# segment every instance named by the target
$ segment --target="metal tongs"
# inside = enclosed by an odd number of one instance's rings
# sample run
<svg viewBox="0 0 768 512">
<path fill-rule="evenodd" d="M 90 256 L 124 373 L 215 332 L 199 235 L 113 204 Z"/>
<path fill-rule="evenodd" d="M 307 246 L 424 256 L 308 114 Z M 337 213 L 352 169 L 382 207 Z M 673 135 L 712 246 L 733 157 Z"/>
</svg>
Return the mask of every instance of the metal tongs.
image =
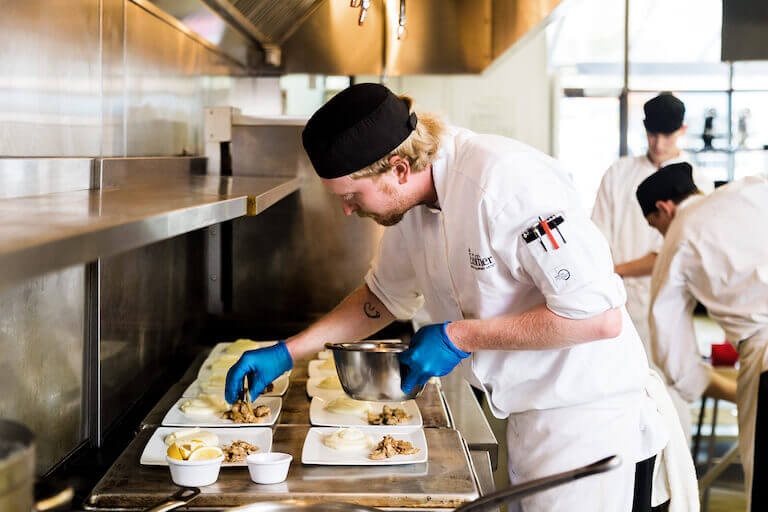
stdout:
<svg viewBox="0 0 768 512">
<path fill-rule="evenodd" d="M 244 378 L 243 388 L 241 394 L 240 399 L 247 404 L 250 409 L 252 409 L 252 403 L 251 398 L 248 381 L 248 377 L 247 374 Z"/>
</svg>

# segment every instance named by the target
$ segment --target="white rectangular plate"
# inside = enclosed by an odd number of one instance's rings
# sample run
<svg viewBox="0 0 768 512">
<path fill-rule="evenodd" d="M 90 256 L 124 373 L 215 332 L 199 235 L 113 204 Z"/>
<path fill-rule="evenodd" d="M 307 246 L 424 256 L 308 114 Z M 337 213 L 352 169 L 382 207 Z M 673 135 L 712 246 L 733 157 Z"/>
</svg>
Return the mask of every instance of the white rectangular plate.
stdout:
<svg viewBox="0 0 768 512">
<path fill-rule="evenodd" d="M 306 436 L 302 451 L 302 463 L 318 465 L 347 465 L 376 466 L 410 464 L 427 462 L 428 452 L 425 435 L 421 428 L 399 429 L 388 427 L 369 427 L 362 430 L 373 439 L 376 444 L 386 435 L 390 435 L 396 439 L 408 441 L 415 447 L 419 449 L 417 453 L 410 455 L 398 455 L 388 459 L 380 460 L 372 460 L 368 457 L 373 449 L 362 449 L 354 451 L 341 451 L 327 447 L 323 442 L 324 438 L 338 429 L 331 427 L 311 427 Z"/>
<path fill-rule="evenodd" d="M 307 379 L 307 395 L 310 397 L 320 396 L 329 400 L 334 398 L 346 396 L 346 394 L 343 390 L 319 388 L 318 386 L 325 377 L 317 377 Z"/>
<path fill-rule="evenodd" d="M 328 411 L 325 408 L 329 401 L 319 395 L 312 398 L 310 406 L 310 421 L 312 425 L 319 426 L 356 427 L 380 427 L 377 425 L 369 425 L 365 414 L 358 415 L 352 414 L 341 414 Z M 409 400 L 405 402 L 384 403 L 380 402 L 369 402 L 371 408 L 371 412 L 377 413 L 381 413 L 384 405 L 401 408 L 412 418 L 406 422 L 396 425 L 387 425 L 386 428 L 398 429 L 418 427 L 422 427 L 423 421 L 418 406 L 414 400 Z"/>
<path fill-rule="evenodd" d="M 173 405 L 164 418 L 162 422 L 162 426 L 192 427 L 196 426 L 205 428 L 226 426 L 239 428 L 251 426 L 269 426 L 274 425 L 281 409 L 282 403 L 282 399 L 278 397 L 260 397 L 253 402 L 254 407 L 261 405 L 268 405 L 272 411 L 266 422 L 254 424 L 242 423 L 235 423 L 231 420 L 220 418 L 214 415 L 203 417 L 189 416 L 181 411 L 180 406 L 187 398 L 181 398 Z"/>
<path fill-rule="evenodd" d="M 337 374 L 335 366 L 331 370 L 323 368 L 322 369 L 322 365 L 329 360 L 311 360 L 308 364 L 308 374 L 309 378 L 324 378 L 330 376 L 336 376 Z"/>
<path fill-rule="evenodd" d="M 217 343 L 211 351 L 206 361 L 209 363 L 213 360 L 223 355 L 227 354 L 227 349 L 235 342 L 221 342 Z M 265 341 L 253 340 L 259 345 L 254 348 L 262 348 L 273 345 L 277 343 L 277 341 Z"/>
<path fill-rule="evenodd" d="M 259 447 L 259 453 L 267 453 L 271 451 L 272 439 L 272 430 L 268 428 L 249 426 L 251 427 L 219 428 L 209 430 L 219 437 L 219 448 L 238 440 L 248 442 Z M 177 427 L 158 427 L 147 443 L 140 457 L 140 465 L 146 465 L 167 466 L 166 455 L 167 447 L 164 440 L 170 434 L 181 429 Z M 234 463 L 224 463 L 222 467 L 247 467 L 245 460 Z"/>
<path fill-rule="evenodd" d="M 189 385 L 183 393 L 182 396 L 186 398 L 195 397 L 205 393 L 210 394 L 224 398 L 224 388 L 217 388 L 201 389 L 201 382 L 206 382 L 208 375 L 204 374 Z M 288 373 L 279 376 L 273 383 L 273 391 L 261 395 L 263 396 L 281 396 L 285 394 L 289 385 Z"/>
</svg>

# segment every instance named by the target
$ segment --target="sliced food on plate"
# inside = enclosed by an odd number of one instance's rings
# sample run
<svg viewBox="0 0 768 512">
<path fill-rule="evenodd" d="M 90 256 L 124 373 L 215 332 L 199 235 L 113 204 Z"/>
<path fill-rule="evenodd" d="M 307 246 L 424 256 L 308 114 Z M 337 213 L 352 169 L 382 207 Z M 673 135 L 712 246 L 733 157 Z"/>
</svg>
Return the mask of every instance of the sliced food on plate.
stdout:
<svg viewBox="0 0 768 512">
<path fill-rule="evenodd" d="M 249 455 L 255 453 L 267 453 L 271 452 L 272 434 L 270 429 L 255 427 L 221 427 L 209 430 L 202 429 L 198 427 L 183 429 L 160 427 L 153 432 L 142 453 L 140 460 L 141 465 L 167 465 L 166 457 L 177 460 L 203 460 L 216 458 L 224 455 L 224 466 L 246 466 L 245 458 Z"/>
<path fill-rule="evenodd" d="M 282 407 L 282 399 L 278 397 L 266 397 L 262 396 L 250 403 L 246 401 L 237 401 L 231 406 L 218 396 L 202 395 L 195 398 L 180 398 L 168 411 L 162 421 L 163 426 L 181 426 L 216 427 L 245 425 L 268 426 L 274 424 Z"/>
<path fill-rule="evenodd" d="M 390 408 L 388 405 L 384 405 L 381 413 L 376 414 L 369 411 L 367 414 L 368 423 L 372 425 L 397 425 L 406 422 L 412 418 L 412 416 L 407 414 L 404 409 L 397 407 Z"/>
</svg>

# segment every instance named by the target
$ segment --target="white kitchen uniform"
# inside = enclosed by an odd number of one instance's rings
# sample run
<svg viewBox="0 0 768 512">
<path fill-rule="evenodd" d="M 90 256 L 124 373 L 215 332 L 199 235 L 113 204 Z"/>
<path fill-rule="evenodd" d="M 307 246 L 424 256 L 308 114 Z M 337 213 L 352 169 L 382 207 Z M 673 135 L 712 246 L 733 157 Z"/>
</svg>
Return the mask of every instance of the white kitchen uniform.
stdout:
<svg viewBox="0 0 768 512">
<path fill-rule="evenodd" d="M 602 179 L 592 212 L 592 219 L 608 241 L 614 262 L 618 264 L 640 258 L 651 252 L 659 253 L 663 240 L 661 234 L 655 229 L 649 226 L 636 199 L 636 191 L 641 182 L 659 169 L 644 155 L 622 157 L 609 167 Z M 648 314 L 650 303 L 650 276 L 623 278 L 627 296 L 627 309 L 650 358 L 649 344 L 650 340 Z M 670 394 L 678 412 L 684 432 L 690 440 L 692 428 L 689 403 L 682 400 L 674 390 L 670 389 Z M 705 192 L 711 191 L 712 186 L 694 167 L 694 179 L 699 189 Z M 661 167 L 680 162 L 691 162 L 686 154 L 682 153 L 677 157 L 664 162 Z"/>
<path fill-rule="evenodd" d="M 369 288 L 397 318 L 409 318 L 423 305 L 432 322 L 483 319 L 522 312 L 542 303 L 562 318 L 585 319 L 619 306 L 624 314 L 623 332 L 616 338 L 585 343 L 561 350 L 502 351 L 478 350 L 460 364 L 470 382 L 485 389 L 493 414 L 508 419 L 509 471 L 512 482 L 520 482 L 585 465 L 612 454 L 620 454 L 625 462 L 620 470 L 582 480 L 526 499 L 522 504 L 525 511 L 631 510 L 635 463 L 660 453 L 668 438 L 654 403 L 643 388 L 649 373 L 643 347 L 624 308 L 625 294 L 620 278 L 613 273 L 613 264 L 605 240 L 580 206 L 573 186 L 556 161 L 521 143 L 506 138 L 451 128 L 431 169 L 440 209 L 421 206 L 411 209 L 400 223 L 386 230 L 376 259 L 365 280 Z M 531 238 L 531 228 L 551 217 L 551 233 Z"/>
<path fill-rule="evenodd" d="M 768 177 L 750 177 L 720 188 L 706 198 L 692 197 L 681 203 L 667 233 L 652 276 L 651 330 L 653 358 L 660 366 L 669 382 L 689 401 L 700 396 L 709 383 L 711 367 L 702 361 L 697 347 L 692 320 L 692 312 L 696 299 L 706 307 L 710 316 L 725 330 L 727 339 L 739 350 L 740 364 L 738 383 L 739 443 L 748 489 L 751 485 L 753 474 L 768 478 L 768 447 L 755 450 L 760 437 L 768 437 L 768 425 L 755 436 L 756 419 L 763 415 L 763 421 L 768 422 L 768 389 L 758 391 L 762 379 L 768 384 L 768 313 Z M 752 510 L 768 510 L 768 501 L 754 501 Z M 764 492 L 761 485 L 757 493 Z"/>
</svg>

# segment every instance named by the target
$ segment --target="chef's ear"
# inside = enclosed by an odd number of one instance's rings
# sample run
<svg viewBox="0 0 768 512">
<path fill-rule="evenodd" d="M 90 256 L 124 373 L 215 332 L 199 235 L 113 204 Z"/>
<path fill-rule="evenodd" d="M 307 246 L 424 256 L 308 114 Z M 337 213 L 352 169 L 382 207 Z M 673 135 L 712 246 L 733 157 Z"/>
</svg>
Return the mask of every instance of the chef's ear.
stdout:
<svg viewBox="0 0 768 512">
<path fill-rule="evenodd" d="M 398 183 L 403 184 L 407 182 L 411 171 L 410 162 L 406 159 L 396 155 L 390 158 L 389 162 L 392 167 L 390 168 L 398 179 Z"/>
<path fill-rule="evenodd" d="M 659 212 L 663 213 L 668 217 L 673 217 L 676 209 L 676 206 L 673 201 L 669 200 L 665 201 L 658 200 L 660 201 L 656 201 L 655 205 Z"/>
</svg>

